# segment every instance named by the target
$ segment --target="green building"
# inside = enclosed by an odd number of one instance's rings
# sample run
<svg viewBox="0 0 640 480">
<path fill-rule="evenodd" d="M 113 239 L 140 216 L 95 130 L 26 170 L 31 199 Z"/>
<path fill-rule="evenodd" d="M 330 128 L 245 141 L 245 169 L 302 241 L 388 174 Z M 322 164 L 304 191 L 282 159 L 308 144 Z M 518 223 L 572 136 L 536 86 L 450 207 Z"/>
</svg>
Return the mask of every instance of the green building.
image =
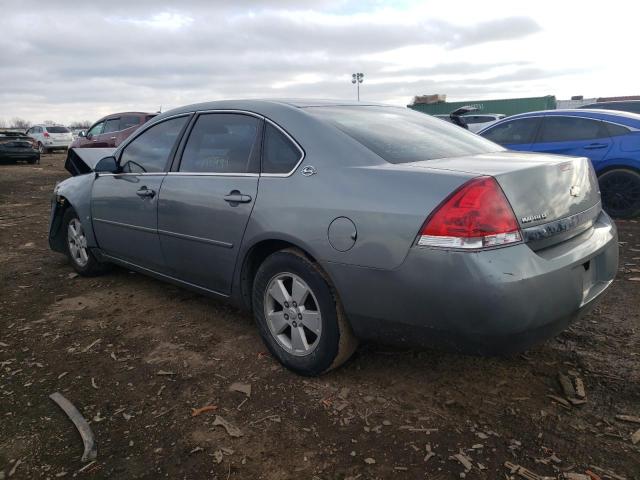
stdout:
<svg viewBox="0 0 640 480">
<path fill-rule="evenodd" d="M 478 113 L 492 113 L 510 115 L 532 111 L 556 109 L 556 98 L 552 94 L 548 96 L 506 99 L 482 100 L 470 100 L 458 102 L 443 102 L 437 103 L 408 105 L 409 108 L 429 114 L 433 115 L 440 114 L 447 114 L 463 106 L 473 106 L 479 108 Z"/>
</svg>

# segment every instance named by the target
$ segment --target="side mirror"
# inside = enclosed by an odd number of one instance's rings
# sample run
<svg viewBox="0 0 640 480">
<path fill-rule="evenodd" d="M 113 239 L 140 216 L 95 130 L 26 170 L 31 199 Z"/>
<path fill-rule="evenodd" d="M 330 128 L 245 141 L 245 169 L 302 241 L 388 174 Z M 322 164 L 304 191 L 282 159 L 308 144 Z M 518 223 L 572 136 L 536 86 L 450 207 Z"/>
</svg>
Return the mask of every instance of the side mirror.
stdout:
<svg viewBox="0 0 640 480">
<path fill-rule="evenodd" d="M 84 137 L 82 138 L 86 137 L 87 133 L 85 130 L 82 130 L 78 132 L 78 137 Z"/>
<path fill-rule="evenodd" d="M 110 156 L 100 159 L 93 170 L 97 173 L 118 173 L 118 165 L 115 157 Z"/>
</svg>

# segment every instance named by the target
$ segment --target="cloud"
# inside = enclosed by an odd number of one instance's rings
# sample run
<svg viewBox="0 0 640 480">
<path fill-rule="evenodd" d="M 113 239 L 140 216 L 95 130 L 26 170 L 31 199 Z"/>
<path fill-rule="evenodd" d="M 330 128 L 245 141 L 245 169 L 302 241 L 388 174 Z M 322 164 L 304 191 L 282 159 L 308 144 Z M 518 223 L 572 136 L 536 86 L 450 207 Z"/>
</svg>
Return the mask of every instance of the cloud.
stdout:
<svg viewBox="0 0 640 480">
<path fill-rule="evenodd" d="M 401 52 L 408 48 L 438 49 L 453 56 L 484 44 L 524 38 L 541 30 L 537 22 L 529 17 L 511 16 L 471 23 L 458 23 L 423 15 L 414 17 L 402 10 L 386 6 L 368 9 L 353 0 L 310 2 L 287 0 L 238 0 L 234 2 L 186 1 L 179 4 L 163 0 L 110 1 L 106 9 L 89 2 L 26 2 L 21 8 L 5 12 L 0 19 L 0 86 L 0 117 L 28 116 L 35 121 L 58 115 L 60 121 L 88 118 L 123 109 L 154 110 L 161 104 L 172 106 L 215 98 L 287 96 L 352 97 L 351 71 L 366 71 L 363 94 L 374 100 L 404 103 L 414 94 L 434 91 L 490 93 L 492 88 L 480 78 L 464 84 L 458 80 L 462 76 L 500 75 L 500 69 L 516 70 L 528 64 L 523 60 L 480 62 L 462 61 L 433 61 L 428 57 L 408 61 Z"/>
</svg>

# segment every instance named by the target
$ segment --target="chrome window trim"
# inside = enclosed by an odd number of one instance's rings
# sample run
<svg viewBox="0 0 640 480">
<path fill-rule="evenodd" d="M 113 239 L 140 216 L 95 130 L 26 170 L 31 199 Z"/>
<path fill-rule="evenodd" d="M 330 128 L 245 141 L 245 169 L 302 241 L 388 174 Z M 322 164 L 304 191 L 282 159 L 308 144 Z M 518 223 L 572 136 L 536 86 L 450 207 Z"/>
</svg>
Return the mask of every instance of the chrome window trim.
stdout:
<svg viewBox="0 0 640 480">
<path fill-rule="evenodd" d="M 168 172 L 146 172 L 140 173 L 128 172 L 118 173 L 96 172 L 96 177 L 109 176 L 118 176 L 116 177 L 125 176 L 166 176 Z"/>
<path fill-rule="evenodd" d="M 257 173 L 232 173 L 222 172 L 218 173 L 210 172 L 167 172 L 166 175 L 175 176 L 209 176 L 232 177 L 258 177 L 261 175 Z"/>
<path fill-rule="evenodd" d="M 121 144 L 117 148 L 114 152 L 112 156 L 116 158 L 119 165 L 121 152 L 132 142 L 141 135 L 148 130 L 154 126 L 165 121 L 181 117 L 187 117 L 193 114 L 195 112 L 184 112 L 173 115 L 165 117 L 159 118 L 159 120 L 157 116 L 151 119 L 149 124 L 145 123 L 141 125 L 145 127 L 139 131 L 137 130 Z M 155 119 L 158 119 L 158 120 L 154 122 Z"/>
</svg>

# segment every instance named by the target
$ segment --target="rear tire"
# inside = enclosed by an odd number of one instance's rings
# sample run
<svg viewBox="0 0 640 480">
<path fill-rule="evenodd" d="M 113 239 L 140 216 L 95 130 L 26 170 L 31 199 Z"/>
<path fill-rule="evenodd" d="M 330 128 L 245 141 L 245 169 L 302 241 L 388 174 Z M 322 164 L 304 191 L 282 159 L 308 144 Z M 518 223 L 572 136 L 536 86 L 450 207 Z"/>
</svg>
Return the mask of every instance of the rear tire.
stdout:
<svg viewBox="0 0 640 480">
<path fill-rule="evenodd" d="M 40 142 L 38 142 L 38 150 L 41 155 L 47 153 L 47 150 L 44 145 Z"/>
<path fill-rule="evenodd" d="M 310 376 L 319 375 L 337 367 L 350 358 L 357 346 L 357 341 L 346 319 L 339 299 L 322 271 L 299 251 L 292 249 L 286 249 L 270 255 L 258 269 L 254 281 L 252 300 L 254 314 L 262 337 L 269 350 L 284 366 L 301 375 Z"/>
<path fill-rule="evenodd" d="M 69 207 L 64 214 L 62 226 L 64 234 L 66 255 L 75 271 L 81 275 L 86 276 L 95 276 L 104 273 L 108 268 L 108 264 L 102 263 L 97 260 L 87 245 L 86 238 L 82 224 L 77 214 L 73 208 Z"/>
<path fill-rule="evenodd" d="M 637 217 L 640 213 L 640 173 L 633 170 L 621 168 L 616 168 L 605 172 L 598 177 L 604 208 L 612 217 L 626 219 Z"/>
</svg>

